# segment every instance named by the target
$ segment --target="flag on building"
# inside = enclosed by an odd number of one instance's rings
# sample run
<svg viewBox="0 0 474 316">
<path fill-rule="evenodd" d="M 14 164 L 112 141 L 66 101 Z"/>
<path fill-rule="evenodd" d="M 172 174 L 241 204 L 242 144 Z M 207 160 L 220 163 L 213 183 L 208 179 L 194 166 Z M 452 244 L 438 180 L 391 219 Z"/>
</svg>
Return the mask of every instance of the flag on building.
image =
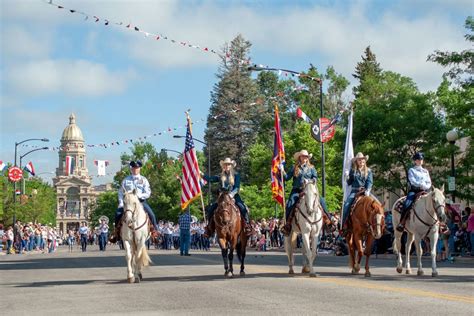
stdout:
<svg viewBox="0 0 474 316">
<path fill-rule="evenodd" d="M 185 147 L 183 155 L 182 172 L 181 185 L 182 189 L 181 200 L 181 206 L 183 210 L 194 200 L 201 196 L 200 173 L 199 167 L 192 136 L 192 131 L 191 120 L 188 114 L 187 121 L 187 130 L 186 134 Z"/>
<path fill-rule="evenodd" d="M 4 162 L 0 160 L 0 172 L 3 172 L 7 167 L 7 166 Z"/>
<path fill-rule="evenodd" d="M 33 165 L 31 161 L 24 167 L 24 170 L 28 172 L 33 176 L 35 176 L 35 170 Z"/>
<path fill-rule="evenodd" d="M 68 176 L 73 174 L 75 165 L 75 161 L 74 157 L 70 156 L 66 156 L 65 159 L 65 175 Z"/>
<path fill-rule="evenodd" d="M 105 160 L 95 160 L 94 163 L 97 166 L 98 170 L 97 175 L 100 176 L 105 176 L 106 174 L 106 168 L 109 164 L 109 161 Z"/>
<path fill-rule="evenodd" d="M 352 141 L 353 119 L 353 112 L 351 109 L 348 119 L 348 124 L 346 138 L 344 155 L 343 166 L 342 182 L 343 194 L 343 204 L 351 191 L 351 186 L 347 184 L 347 176 L 351 168 L 351 163 L 354 156 L 353 145 Z M 340 217 L 342 218 L 343 213 Z"/>
<path fill-rule="evenodd" d="M 301 119 L 302 119 L 308 123 L 312 123 L 313 121 L 302 111 L 300 107 L 298 107 L 297 110 L 297 117 Z"/>
<path fill-rule="evenodd" d="M 271 172 L 271 178 L 272 198 L 276 201 L 284 208 L 284 185 L 280 169 L 280 166 L 285 163 L 285 153 L 282 135 L 280 125 L 279 113 L 277 104 L 275 107 L 274 143 L 274 149 L 272 161 Z"/>
</svg>

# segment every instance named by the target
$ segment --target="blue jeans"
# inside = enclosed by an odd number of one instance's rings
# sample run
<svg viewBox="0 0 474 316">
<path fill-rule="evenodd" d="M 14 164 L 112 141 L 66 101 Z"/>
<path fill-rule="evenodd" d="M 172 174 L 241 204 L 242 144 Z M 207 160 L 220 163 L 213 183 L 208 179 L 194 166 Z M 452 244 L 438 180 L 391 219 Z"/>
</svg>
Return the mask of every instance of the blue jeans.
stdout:
<svg viewBox="0 0 474 316">
<path fill-rule="evenodd" d="M 343 212 L 342 225 L 344 225 L 348 218 L 351 206 L 354 201 L 355 197 L 355 196 L 358 191 L 351 191 L 344 204 Z"/>
<path fill-rule="evenodd" d="M 470 239 L 471 247 L 470 252 L 473 257 L 474 255 L 474 231 L 470 232 Z"/>
<path fill-rule="evenodd" d="M 82 251 L 85 252 L 87 247 L 87 234 L 81 234 L 81 243 Z"/>
<path fill-rule="evenodd" d="M 180 230 L 180 253 L 181 255 L 185 254 L 189 254 L 190 240 L 190 230 L 188 229 L 186 230 Z"/>
<path fill-rule="evenodd" d="M 7 240 L 7 254 L 11 254 L 11 252 L 13 241 L 11 240 Z M 472 237 L 472 232 L 471 234 L 471 239 Z"/>
<path fill-rule="evenodd" d="M 99 247 L 101 251 L 105 251 L 106 249 L 107 237 L 107 233 L 104 233 L 102 232 L 99 237 Z"/>
</svg>

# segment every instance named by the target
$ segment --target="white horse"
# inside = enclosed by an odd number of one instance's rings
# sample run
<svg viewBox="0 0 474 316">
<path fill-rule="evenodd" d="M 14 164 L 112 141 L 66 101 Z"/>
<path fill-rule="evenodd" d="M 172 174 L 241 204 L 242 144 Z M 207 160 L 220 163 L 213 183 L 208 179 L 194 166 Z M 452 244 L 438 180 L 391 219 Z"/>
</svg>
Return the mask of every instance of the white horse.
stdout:
<svg viewBox="0 0 474 316">
<path fill-rule="evenodd" d="M 293 265 L 294 267 L 294 250 L 295 250 L 297 234 L 301 232 L 303 241 L 303 249 L 302 253 L 303 257 L 303 264 L 302 273 L 309 273 L 309 277 L 316 277 L 313 267 L 313 263 L 316 257 L 317 251 L 318 238 L 321 232 L 323 224 L 323 213 L 319 201 L 319 195 L 317 187 L 314 183 L 310 182 L 305 185 L 295 209 L 295 217 L 292 223 L 292 227 L 290 235 L 285 238 L 285 249 L 288 257 L 289 267 L 289 274 L 294 274 Z"/>
<path fill-rule="evenodd" d="M 407 232 L 407 238 L 405 250 L 406 256 L 406 274 L 411 274 L 410 259 L 410 249 L 414 240 L 416 243 L 416 247 L 418 270 L 416 274 L 420 276 L 424 274 L 422 267 L 422 253 L 421 242 L 424 237 L 429 237 L 431 249 L 432 269 L 432 277 L 438 276 L 436 261 L 436 255 L 437 243 L 439 235 L 439 223 L 446 221 L 445 207 L 444 186 L 440 189 L 434 188 L 431 192 L 425 195 L 421 196 L 419 200 L 415 203 L 405 224 L 405 229 Z M 395 238 L 393 244 L 393 248 L 397 255 L 397 272 L 401 274 L 403 262 L 400 250 L 402 233 L 395 230 Z M 404 196 L 396 201 L 392 209 L 393 227 L 397 227 L 400 221 L 400 214 L 397 209 L 398 203 L 403 202 L 405 198 Z"/>
<path fill-rule="evenodd" d="M 124 213 L 122 219 L 123 223 L 121 229 L 121 236 L 126 253 L 127 269 L 127 279 L 129 283 L 139 282 L 143 279 L 141 271 L 142 267 L 147 266 L 151 263 L 145 243 L 149 236 L 148 217 L 137 195 L 135 190 L 132 192 L 125 192 L 123 200 L 124 202 Z"/>
</svg>

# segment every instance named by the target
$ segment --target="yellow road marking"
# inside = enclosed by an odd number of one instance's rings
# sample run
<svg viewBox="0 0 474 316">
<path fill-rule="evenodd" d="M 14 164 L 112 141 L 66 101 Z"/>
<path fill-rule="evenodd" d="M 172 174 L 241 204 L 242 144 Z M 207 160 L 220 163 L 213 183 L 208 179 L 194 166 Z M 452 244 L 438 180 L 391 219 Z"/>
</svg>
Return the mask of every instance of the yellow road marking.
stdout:
<svg viewBox="0 0 474 316">
<path fill-rule="evenodd" d="M 305 280 L 310 280 L 323 283 L 328 283 L 347 286 L 377 290 L 382 290 L 390 292 L 394 292 L 413 295 L 417 296 L 434 298 L 471 304 L 474 304 L 474 297 L 470 296 L 454 295 L 434 292 L 409 288 L 396 287 L 371 283 L 366 281 L 352 280 L 331 277 L 315 278 L 310 278 L 306 276 L 304 277 L 298 277 L 298 279 Z M 263 273 L 281 273 L 281 269 L 267 269 L 259 268 L 253 265 L 252 264 L 251 269 Z"/>
</svg>

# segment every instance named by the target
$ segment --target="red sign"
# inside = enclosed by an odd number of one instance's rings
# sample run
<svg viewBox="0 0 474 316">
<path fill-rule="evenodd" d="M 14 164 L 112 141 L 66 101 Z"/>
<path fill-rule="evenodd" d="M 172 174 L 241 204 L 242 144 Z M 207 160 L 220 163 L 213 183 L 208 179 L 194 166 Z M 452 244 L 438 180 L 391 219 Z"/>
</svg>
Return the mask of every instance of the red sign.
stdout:
<svg viewBox="0 0 474 316">
<path fill-rule="evenodd" d="M 331 120 L 327 118 L 320 118 L 319 120 L 312 124 L 311 131 L 313 138 L 314 138 L 318 141 L 324 143 L 332 139 L 335 133 L 335 127 L 333 123 L 331 126 Z"/>
<path fill-rule="evenodd" d="M 8 176 L 9 180 L 13 182 L 17 182 L 21 180 L 23 176 L 23 172 L 22 171 L 19 167 L 13 166 L 14 167 L 10 167 L 8 171 Z"/>
</svg>

